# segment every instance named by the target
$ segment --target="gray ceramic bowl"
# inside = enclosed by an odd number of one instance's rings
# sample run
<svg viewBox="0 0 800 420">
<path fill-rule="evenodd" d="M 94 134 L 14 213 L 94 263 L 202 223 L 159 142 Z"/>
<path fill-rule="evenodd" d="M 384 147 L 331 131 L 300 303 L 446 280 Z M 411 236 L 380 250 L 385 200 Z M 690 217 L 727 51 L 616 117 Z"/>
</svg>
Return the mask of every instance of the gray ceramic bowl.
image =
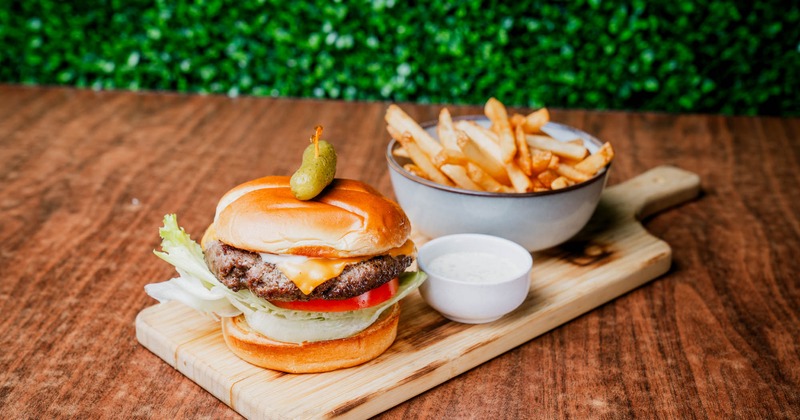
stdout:
<svg viewBox="0 0 800 420">
<path fill-rule="evenodd" d="M 589 180 L 560 190 L 532 193 L 495 193 L 474 191 L 441 185 L 409 173 L 402 166 L 410 160 L 394 156 L 392 152 L 399 144 L 393 139 L 387 149 L 387 157 L 391 180 L 397 200 L 408 216 L 415 231 L 430 238 L 462 233 L 478 233 L 498 236 L 516 242 L 530 251 L 537 251 L 558 245 L 568 240 L 585 226 L 595 209 L 605 185 L 610 167 L 605 168 Z M 544 128 L 554 138 L 565 140 L 581 138 L 588 149 L 594 154 L 602 145 L 601 141 L 585 132 L 565 125 L 550 122 Z M 486 126 L 490 123 L 485 117 L 467 116 L 453 119 L 470 119 Z M 435 122 L 422 126 L 436 139 Z"/>
</svg>

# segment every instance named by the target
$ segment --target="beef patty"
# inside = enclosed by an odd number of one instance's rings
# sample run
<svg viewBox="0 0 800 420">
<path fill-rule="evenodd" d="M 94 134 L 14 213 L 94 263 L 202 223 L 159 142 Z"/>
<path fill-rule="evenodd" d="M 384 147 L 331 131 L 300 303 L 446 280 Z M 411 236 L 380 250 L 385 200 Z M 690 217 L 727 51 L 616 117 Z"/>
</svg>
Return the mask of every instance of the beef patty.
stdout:
<svg viewBox="0 0 800 420">
<path fill-rule="evenodd" d="M 340 300 L 358 296 L 391 280 L 403 272 L 413 261 L 412 257 L 403 255 L 395 257 L 383 255 L 346 266 L 340 275 L 326 281 L 315 288 L 310 294 L 306 295 L 273 264 L 263 261 L 259 254 L 233 247 L 215 240 L 205 251 L 205 260 L 212 273 L 231 290 L 236 291 L 247 288 L 261 298 L 280 301 L 304 301 L 314 299 Z"/>
</svg>

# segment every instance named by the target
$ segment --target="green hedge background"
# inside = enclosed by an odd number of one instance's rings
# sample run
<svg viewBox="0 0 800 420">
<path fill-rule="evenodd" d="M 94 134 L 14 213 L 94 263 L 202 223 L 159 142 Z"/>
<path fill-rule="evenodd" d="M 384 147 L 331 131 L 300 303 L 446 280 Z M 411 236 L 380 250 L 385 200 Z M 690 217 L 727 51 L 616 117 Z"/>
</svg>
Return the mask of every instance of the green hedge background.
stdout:
<svg viewBox="0 0 800 420">
<path fill-rule="evenodd" d="M 391 0 L 353 1 L 194 0 L 18 1 L 0 0 L 0 82 L 87 87 L 97 89 L 165 90 L 187 92 L 326 98 L 480 104 L 493 95 L 508 105 L 600 109 L 627 109 L 735 114 L 800 115 L 800 6 L 798 1 L 752 1 L 609 0 L 487 2 L 475 1 L 407 2 Z"/>
</svg>

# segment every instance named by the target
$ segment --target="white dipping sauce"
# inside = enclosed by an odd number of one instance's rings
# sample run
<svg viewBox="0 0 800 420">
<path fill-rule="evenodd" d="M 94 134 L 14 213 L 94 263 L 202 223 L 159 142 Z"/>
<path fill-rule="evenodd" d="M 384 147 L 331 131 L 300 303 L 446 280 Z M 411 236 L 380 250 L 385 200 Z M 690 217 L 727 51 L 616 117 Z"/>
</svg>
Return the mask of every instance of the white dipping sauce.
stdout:
<svg viewBox="0 0 800 420">
<path fill-rule="evenodd" d="M 454 252 L 435 257 L 426 268 L 431 272 L 450 279 L 473 283 L 495 283 L 509 279 L 516 274 L 519 274 L 520 268 L 509 259 L 492 253 L 484 252 Z"/>
</svg>

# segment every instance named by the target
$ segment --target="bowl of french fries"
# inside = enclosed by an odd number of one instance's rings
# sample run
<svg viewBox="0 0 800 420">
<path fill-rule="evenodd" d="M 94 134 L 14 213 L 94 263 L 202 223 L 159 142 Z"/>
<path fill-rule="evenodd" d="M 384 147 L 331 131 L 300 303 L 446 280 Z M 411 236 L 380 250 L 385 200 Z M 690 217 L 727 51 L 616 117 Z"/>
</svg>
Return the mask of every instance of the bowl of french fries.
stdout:
<svg viewBox="0 0 800 420">
<path fill-rule="evenodd" d="M 491 97 L 484 107 L 484 115 L 452 116 L 447 108 L 442 108 L 438 120 L 420 124 L 394 103 L 388 107 L 385 118 L 391 139 L 387 149 L 387 158 L 391 180 L 397 201 L 407 214 L 416 233 L 431 238 L 460 233 L 477 233 L 493 235 L 514 241 L 533 252 L 556 246 L 566 241 L 583 228 L 596 208 L 605 185 L 614 153 L 612 145 L 574 127 L 551 121 L 549 111 L 543 108 L 525 115 L 515 113 L 511 115 L 500 101 Z"/>
</svg>

